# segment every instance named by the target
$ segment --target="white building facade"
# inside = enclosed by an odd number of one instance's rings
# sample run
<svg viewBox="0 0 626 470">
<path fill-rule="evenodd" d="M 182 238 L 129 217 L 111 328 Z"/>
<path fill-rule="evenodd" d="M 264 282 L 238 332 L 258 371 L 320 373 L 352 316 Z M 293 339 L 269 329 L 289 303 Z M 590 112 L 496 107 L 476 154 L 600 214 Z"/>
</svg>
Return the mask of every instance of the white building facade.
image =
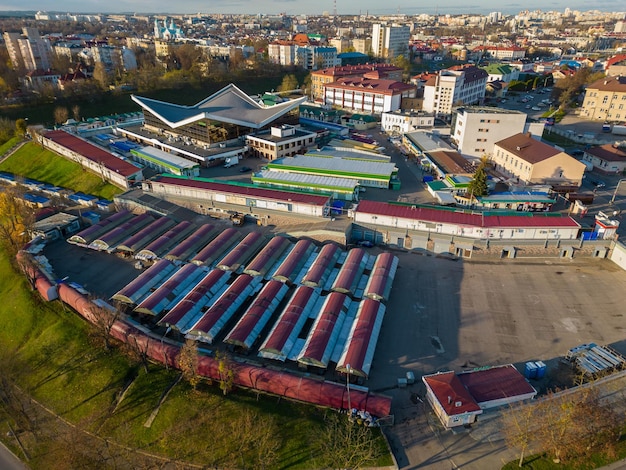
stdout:
<svg viewBox="0 0 626 470">
<path fill-rule="evenodd" d="M 382 58 L 393 58 L 402 55 L 407 57 L 411 30 L 408 26 L 394 25 L 389 26 L 381 24 L 374 24 L 372 31 L 372 43 L 371 45 L 374 56 Z"/>
<path fill-rule="evenodd" d="M 458 151 L 466 156 L 480 157 L 485 156 L 491 157 L 495 143 L 512 135 L 524 132 L 527 115 L 519 111 L 477 106 L 478 107 L 462 107 L 457 109 L 456 118 L 453 122 L 453 132 L 451 136 L 456 143 Z"/>
</svg>

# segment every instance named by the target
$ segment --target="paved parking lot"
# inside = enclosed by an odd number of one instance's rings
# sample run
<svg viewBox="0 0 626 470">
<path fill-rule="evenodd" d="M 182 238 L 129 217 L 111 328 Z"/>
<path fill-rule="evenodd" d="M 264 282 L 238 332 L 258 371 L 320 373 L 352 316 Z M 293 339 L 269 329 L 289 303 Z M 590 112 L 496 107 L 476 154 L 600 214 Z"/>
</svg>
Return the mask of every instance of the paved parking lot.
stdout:
<svg viewBox="0 0 626 470">
<path fill-rule="evenodd" d="M 626 273 L 607 260 L 574 260 L 566 262 L 556 259 L 526 261 L 516 260 L 492 263 L 453 261 L 432 256 L 401 253 L 400 266 L 393 288 L 372 368 L 371 388 L 392 395 L 396 425 L 387 431 L 401 468 L 446 469 L 460 467 L 472 469 L 496 468 L 515 457 L 503 444 L 479 433 L 471 435 L 465 430 L 455 433 L 443 430 L 427 406 L 419 402 L 416 397 L 423 397 L 424 389 L 420 382 L 403 389 L 396 387 L 397 379 L 412 370 L 416 377 L 443 370 L 461 371 L 476 367 L 512 363 L 522 364 L 529 360 L 542 360 L 549 365 L 548 376 L 557 377 L 559 359 L 572 347 L 584 343 L 610 344 L 626 355 L 626 327 L 623 320 L 621 291 L 626 288 Z M 490 419 L 488 414 L 483 416 L 475 427 L 479 431 L 482 422 Z"/>
</svg>

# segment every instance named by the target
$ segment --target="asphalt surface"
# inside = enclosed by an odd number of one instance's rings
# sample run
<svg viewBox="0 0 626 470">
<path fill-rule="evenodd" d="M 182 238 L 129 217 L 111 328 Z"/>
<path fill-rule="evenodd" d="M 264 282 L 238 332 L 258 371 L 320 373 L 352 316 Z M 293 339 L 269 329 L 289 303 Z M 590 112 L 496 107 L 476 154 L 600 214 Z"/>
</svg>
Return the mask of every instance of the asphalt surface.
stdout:
<svg viewBox="0 0 626 470">
<path fill-rule="evenodd" d="M 26 470 L 28 467 L 21 461 L 0 441 L 0 468 L 3 470 Z"/>
<path fill-rule="evenodd" d="M 461 467 L 469 469 L 499 468 L 502 464 L 515 458 L 515 453 L 507 449 L 501 437 L 488 433 L 444 430 L 428 406 L 422 403 L 425 390 L 419 379 L 423 375 L 445 370 L 463 371 L 478 367 L 514 363 L 520 371 L 527 360 L 542 360 L 549 366 L 546 382 L 532 384 L 540 391 L 559 384 L 563 372 L 559 361 L 571 347 L 584 343 L 609 344 L 626 355 L 626 341 L 622 312 L 622 292 L 626 287 L 626 273 L 608 260 L 575 260 L 564 262 L 558 259 L 515 260 L 492 263 L 453 261 L 434 256 L 399 253 L 400 265 L 379 339 L 368 385 L 373 389 L 392 396 L 395 425 L 386 430 L 400 468 L 446 469 Z M 397 379 L 404 377 L 409 370 L 416 375 L 416 383 L 405 388 L 397 387 Z M 480 430 L 491 418 L 488 411 L 472 429 Z"/>
</svg>

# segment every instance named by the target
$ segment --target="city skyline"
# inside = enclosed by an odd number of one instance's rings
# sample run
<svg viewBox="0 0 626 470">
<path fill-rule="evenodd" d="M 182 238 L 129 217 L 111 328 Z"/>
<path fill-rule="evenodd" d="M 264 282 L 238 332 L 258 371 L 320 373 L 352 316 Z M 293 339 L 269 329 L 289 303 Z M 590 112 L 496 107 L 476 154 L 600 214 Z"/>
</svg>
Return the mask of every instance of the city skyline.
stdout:
<svg viewBox="0 0 626 470">
<path fill-rule="evenodd" d="M 623 4 L 614 0 L 602 0 L 591 5 L 579 0 L 556 1 L 548 4 L 539 1 L 523 2 L 514 1 L 494 6 L 493 1 L 477 0 L 469 4 L 453 0 L 443 0 L 423 6 L 418 6 L 405 0 L 388 7 L 381 7 L 380 3 L 373 0 L 364 0 L 358 3 L 328 0 L 318 3 L 313 3 L 302 0 L 256 1 L 243 0 L 211 2 L 209 10 L 207 3 L 194 0 L 182 0 L 174 4 L 163 0 L 134 0 L 130 1 L 114 0 L 103 2 L 99 0 L 66 0 L 62 1 L 36 0 L 29 3 L 29 11 L 41 11 L 71 13 L 121 13 L 186 14 L 204 13 L 209 14 L 271 14 L 286 13 L 290 15 L 306 14 L 319 15 L 325 12 L 334 13 L 335 7 L 339 15 L 360 14 L 380 15 L 398 13 L 411 15 L 418 14 L 484 14 L 494 11 L 499 11 L 506 14 L 514 14 L 524 10 L 563 11 L 567 8 L 580 11 L 597 10 L 608 12 L 620 11 Z M 24 11 L 24 4 L 20 2 L 0 2 L 0 11 Z"/>
</svg>

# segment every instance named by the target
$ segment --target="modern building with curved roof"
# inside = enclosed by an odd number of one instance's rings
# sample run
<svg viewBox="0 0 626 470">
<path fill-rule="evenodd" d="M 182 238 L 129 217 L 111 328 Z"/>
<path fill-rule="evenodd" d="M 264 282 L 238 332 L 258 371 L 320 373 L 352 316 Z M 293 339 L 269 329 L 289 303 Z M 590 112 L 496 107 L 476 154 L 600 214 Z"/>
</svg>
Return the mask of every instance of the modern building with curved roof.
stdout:
<svg viewBox="0 0 626 470">
<path fill-rule="evenodd" d="M 185 106 L 133 95 L 130 97 L 143 109 L 145 126 L 160 133 L 168 131 L 174 134 L 182 135 L 206 144 L 210 144 L 234 139 L 247 134 L 252 130 L 259 130 L 264 128 L 296 108 L 305 101 L 306 97 L 300 98 L 271 106 L 264 106 L 249 96 L 232 83 L 197 104 L 190 106 Z"/>
</svg>

